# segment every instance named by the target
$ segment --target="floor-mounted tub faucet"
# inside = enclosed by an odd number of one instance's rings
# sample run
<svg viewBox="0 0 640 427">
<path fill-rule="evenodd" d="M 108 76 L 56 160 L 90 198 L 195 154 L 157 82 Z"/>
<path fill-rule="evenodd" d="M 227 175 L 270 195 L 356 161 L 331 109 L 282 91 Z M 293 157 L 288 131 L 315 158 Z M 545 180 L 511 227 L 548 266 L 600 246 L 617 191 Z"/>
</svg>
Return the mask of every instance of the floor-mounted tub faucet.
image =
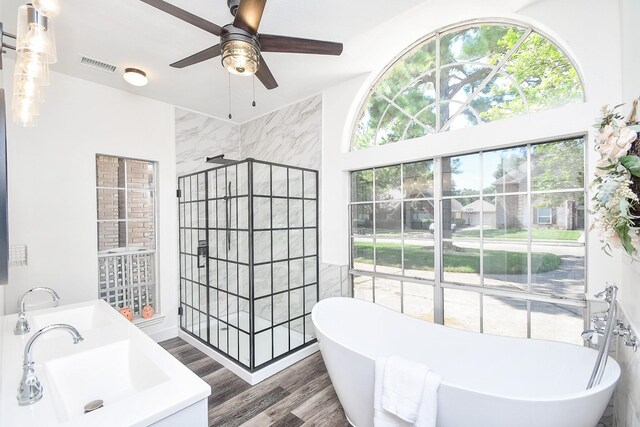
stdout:
<svg viewBox="0 0 640 427">
<path fill-rule="evenodd" d="M 56 306 L 57 306 L 60 299 L 58 295 L 53 289 L 46 287 L 37 287 L 31 289 L 23 294 L 18 301 L 18 307 L 19 313 L 17 322 L 14 331 L 14 335 L 22 335 L 27 333 L 30 331 L 30 327 L 26 319 L 26 297 L 31 294 L 35 292 L 46 292 L 50 294 Z"/>
<path fill-rule="evenodd" d="M 35 342 L 42 335 L 53 330 L 60 329 L 65 330 L 72 335 L 74 345 L 84 340 L 75 327 L 66 324 L 54 324 L 45 327 L 38 331 L 30 338 L 25 347 L 24 354 L 23 371 L 23 375 L 18 389 L 18 393 L 17 397 L 19 405 L 27 405 L 32 404 L 40 400 L 43 394 L 43 388 L 34 371 L 34 363 L 32 359 L 32 349 Z"/>
</svg>

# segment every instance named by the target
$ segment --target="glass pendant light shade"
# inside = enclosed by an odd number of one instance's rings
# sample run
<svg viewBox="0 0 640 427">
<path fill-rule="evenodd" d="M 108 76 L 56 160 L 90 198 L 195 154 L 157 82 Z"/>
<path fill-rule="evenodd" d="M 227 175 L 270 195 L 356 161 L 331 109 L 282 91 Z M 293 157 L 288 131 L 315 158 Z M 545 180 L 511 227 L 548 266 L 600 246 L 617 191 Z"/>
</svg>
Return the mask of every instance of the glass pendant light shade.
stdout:
<svg viewBox="0 0 640 427">
<path fill-rule="evenodd" d="M 12 109 L 13 118 L 14 122 L 26 127 L 35 126 L 36 124 L 36 119 L 39 114 L 39 107 L 38 103 L 35 99 L 19 94 L 14 94 L 13 98 Z"/>
<path fill-rule="evenodd" d="M 33 0 L 32 3 L 36 10 L 41 14 L 51 18 L 59 15 L 61 7 L 59 0 Z"/>
<path fill-rule="evenodd" d="M 49 86 L 49 67 L 47 63 L 41 62 L 36 58 L 18 53 L 16 56 L 15 75 L 28 76 L 38 81 L 41 86 Z"/>
<path fill-rule="evenodd" d="M 23 76 L 16 75 L 14 78 L 14 94 L 28 98 L 33 99 L 36 103 L 45 101 L 42 94 L 41 88 L 37 80 L 30 78 L 27 76 Z"/>
<path fill-rule="evenodd" d="M 250 43 L 242 40 L 233 40 L 225 43 L 222 47 L 222 64 L 232 74 L 243 76 L 249 76 L 255 74 L 259 66 L 259 53 L 256 47 Z"/>
<path fill-rule="evenodd" d="M 17 52 L 21 53 L 35 61 L 51 64 L 57 62 L 57 55 L 55 43 L 55 34 L 52 20 L 46 16 L 41 14 L 31 5 L 27 4 L 20 7 L 18 13 L 18 27 L 16 47 Z"/>
</svg>

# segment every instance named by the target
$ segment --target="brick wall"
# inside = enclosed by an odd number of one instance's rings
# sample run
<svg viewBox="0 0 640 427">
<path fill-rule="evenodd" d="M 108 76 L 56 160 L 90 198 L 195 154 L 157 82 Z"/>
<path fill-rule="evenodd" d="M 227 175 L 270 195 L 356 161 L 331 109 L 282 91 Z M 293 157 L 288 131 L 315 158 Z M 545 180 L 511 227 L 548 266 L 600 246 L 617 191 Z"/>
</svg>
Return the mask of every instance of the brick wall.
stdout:
<svg viewBox="0 0 640 427">
<path fill-rule="evenodd" d="M 99 251 L 128 247 L 155 247 L 154 230 L 154 220 L 155 204 L 153 188 L 154 184 L 153 163 L 149 162 L 133 160 L 127 160 L 109 156 L 97 156 L 97 189 L 98 245 Z M 99 220 L 121 220 L 117 221 L 104 222 Z"/>
</svg>

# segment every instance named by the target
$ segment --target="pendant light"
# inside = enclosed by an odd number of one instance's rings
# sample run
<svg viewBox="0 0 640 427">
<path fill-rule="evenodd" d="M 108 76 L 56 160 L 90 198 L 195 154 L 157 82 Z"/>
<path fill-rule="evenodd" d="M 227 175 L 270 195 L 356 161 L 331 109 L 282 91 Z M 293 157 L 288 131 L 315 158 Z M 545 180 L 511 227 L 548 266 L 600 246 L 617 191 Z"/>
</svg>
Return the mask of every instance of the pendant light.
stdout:
<svg viewBox="0 0 640 427">
<path fill-rule="evenodd" d="M 39 104 L 44 101 L 42 87 L 49 85 L 49 65 L 57 62 L 57 57 L 53 19 L 60 11 L 60 0 L 35 0 L 18 8 L 16 47 L 16 62 L 15 66 L 12 105 L 13 121 L 25 127 L 36 125 L 39 112 Z"/>
</svg>

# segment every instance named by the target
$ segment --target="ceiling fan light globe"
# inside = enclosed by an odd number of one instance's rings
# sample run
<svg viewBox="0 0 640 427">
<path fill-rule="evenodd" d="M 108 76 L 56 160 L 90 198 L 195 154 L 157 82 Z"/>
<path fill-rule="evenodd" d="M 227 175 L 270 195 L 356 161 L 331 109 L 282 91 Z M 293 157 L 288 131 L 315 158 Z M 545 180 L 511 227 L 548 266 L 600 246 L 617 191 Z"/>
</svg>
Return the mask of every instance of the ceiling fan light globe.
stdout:
<svg viewBox="0 0 640 427">
<path fill-rule="evenodd" d="M 222 64 L 230 73 L 241 76 L 249 76 L 255 74 L 259 66 L 259 53 L 256 47 L 250 43 L 240 40 L 232 40 L 223 44 L 222 49 Z"/>
</svg>

